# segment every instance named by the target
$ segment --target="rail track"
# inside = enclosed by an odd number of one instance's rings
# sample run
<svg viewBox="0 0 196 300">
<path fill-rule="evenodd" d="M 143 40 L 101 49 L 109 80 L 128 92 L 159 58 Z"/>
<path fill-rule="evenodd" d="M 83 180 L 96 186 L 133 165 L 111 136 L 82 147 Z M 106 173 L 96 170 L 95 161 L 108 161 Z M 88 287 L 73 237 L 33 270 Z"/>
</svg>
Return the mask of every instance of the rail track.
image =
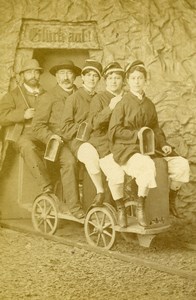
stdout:
<svg viewBox="0 0 196 300">
<path fill-rule="evenodd" d="M 11 224 L 8 222 L 0 221 L 0 227 L 27 234 L 34 236 L 41 237 L 47 240 L 54 241 L 52 242 L 63 244 L 75 248 L 83 249 L 87 251 L 92 252 L 115 259 L 129 263 L 132 263 L 149 268 L 162 272 L 182 277 L 187 279 L 196 280 L 196 271 L 184 270 L 178 269 L 180 268 L 171 267 L 158 263 L 160 262 L 155 262 L 149 259 L 144 259 L 130 253 L 126 252 L 106 250 L 99 248 L 90 246 L 84 242 L 78 242 L 66 237 L 62 237 L 57 235 L 49 235 L 37 232 L 35 230 Z M 196 250 L 196 244 L 185 243 L 181 246 L 192 250 Z M 194 251 L 192 255 L 195 255 Z"/>
</svg>

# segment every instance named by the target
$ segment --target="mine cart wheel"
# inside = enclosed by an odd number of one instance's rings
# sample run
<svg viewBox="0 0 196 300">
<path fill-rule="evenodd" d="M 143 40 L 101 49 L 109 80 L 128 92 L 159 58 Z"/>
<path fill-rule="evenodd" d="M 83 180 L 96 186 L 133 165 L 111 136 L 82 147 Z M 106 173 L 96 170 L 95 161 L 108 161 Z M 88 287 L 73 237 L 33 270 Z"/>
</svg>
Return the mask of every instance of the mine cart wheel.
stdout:
<svg viewBox="0 0 196 300">
<path fill-rule="evenodd" d="M 89 245 L 98 247 L 106 249 L 110 249 L 113 245 L 115 240 L 116 233 L 115 232 L 115 221 L 111 213 L 108 208 L 104 207 L 94 207 L 88 212 L 86 217 L 84 226 L 86 239 L 89 244 Z"/>
<path fill-rule="evenodd" d="M 53 198 L 48 195 L 40 195 L 39 197 L 35 199 L 32 210 L 32 220 L 34 228 L 38 231 L 42 233 L 53 235 L 57 229 L 58 223 L 57 206 Z"/>
</svg>

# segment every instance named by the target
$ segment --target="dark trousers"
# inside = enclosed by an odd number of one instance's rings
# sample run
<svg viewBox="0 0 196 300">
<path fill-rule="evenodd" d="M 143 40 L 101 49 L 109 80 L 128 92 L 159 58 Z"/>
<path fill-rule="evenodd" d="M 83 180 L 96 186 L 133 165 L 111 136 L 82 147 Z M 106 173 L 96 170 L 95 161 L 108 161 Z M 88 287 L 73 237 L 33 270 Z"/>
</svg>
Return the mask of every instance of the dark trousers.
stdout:
<svg viewBox="0 0 196 300">
<path fill-rule="evenodd" d="M 81 206 L 79 199 L 79 178 L 78 164 L 76 159 L 70 150 L 67 145 L 63 145 L 63 146 L 60 151 L 58 161 L 60 169 L 61 179 L 62 184 L 63 188 L 63 198 L 66 202 L 71 213 L 73 213 L 79 210 Z"/>
<path fill-rule="evenodd" d="M 32 135 L 26 128 L 23 133 L 15 144 L 15 146 L 21 154 L 28 169 L 37 182 L 38 186 L 40 186 L 41 192 L 43 192 L 45 187 L 52 184 L 51 176 L 50 175 L 43 157 L 45 149 L 45 145 L 35 138 Z M 65 144 L 61 149 L 59 155 L 57 163 L 60 170 L 61 180 L 63 188 L 63 199 L 66 203 L 71 213 L 78 211 L 81 207 L 79 199 L 79 190 L 78 167 L 76 159 L 68 147 Z M 53 162 L 50 166 L 50 172 L 53 172 L 54 168 Z"/>
<path fill-rule="evenodd" d="M 50 185 L 51 185 L 51 180 L 45 163 L 43 158 L 43 154 L 45 149 L 45 145 L 40 142 L 35 138 L 26 130 L 24 130 L 23 134 L 19 137 L 18 141 L 14 143 L 14 146 L 18 149 L 22 156 L 24 160 L 24 162 L 28 169 L 40 188 L 41 192 L 43 192 L 46 187 Z"/>
</svg>

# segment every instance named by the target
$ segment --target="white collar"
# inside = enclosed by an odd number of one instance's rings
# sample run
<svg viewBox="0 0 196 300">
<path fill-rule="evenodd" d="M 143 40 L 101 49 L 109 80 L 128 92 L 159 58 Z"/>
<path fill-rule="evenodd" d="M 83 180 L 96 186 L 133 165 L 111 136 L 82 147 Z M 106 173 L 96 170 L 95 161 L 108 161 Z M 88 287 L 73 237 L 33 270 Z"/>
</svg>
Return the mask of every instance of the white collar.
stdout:
<svg viewBox="0 0 196 300">
<path fill-rule="evenodd" d="M 115 96 L 123 95 L 123 90 L 118 94 L 117 94 L 113 92 L 107 88 L 106 87 L 106 91 L 107 91 Z"/>
<path fill-rule="evenodd" d="M 88 89 L 84 83 L 83 85 L 84 89 L 88 91 L 90 94 L 94 94 L 95 92 L 94 88 L 93 90 L 90 90 L 89 87 Z"/>
<path fill-rule="evenodd" d="M 143 99 L 144 93 L 143 91 L 142 94 L 137 93 L 132 91 L 133 90 L 130 90 L 132 94 L 133 94 L 141 101 Z"/>
</svg>

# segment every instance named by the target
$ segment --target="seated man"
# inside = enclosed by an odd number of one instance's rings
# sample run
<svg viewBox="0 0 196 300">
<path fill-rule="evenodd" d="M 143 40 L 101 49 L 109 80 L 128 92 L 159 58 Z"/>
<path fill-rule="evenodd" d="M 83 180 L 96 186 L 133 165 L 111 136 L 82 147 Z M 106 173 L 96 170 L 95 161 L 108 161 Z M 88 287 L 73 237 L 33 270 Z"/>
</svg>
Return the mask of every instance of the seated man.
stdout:
<svg viewBox="0 0 196 300">
<path fill-rule="evenodd" d="M 137 213 L 138 221 L 141 226 L 147 226 L 144 210 L 145 200 L 150 188 L 156 188 L 156 172 L 154 163 L 149 155 L 144 155 L 140 153 L 139 140 L 138 138 L 141 132 L 142 127 L 148 127 L 152 129 L 154 133 L 157 150 L 161 151 L 167 156 L 164 158 L 168 163 L 168 169 L 170 181 L 170 210 L 173 215 L 178 216 L 175 206 L 175 197 L 182 184 L 189 181 L 189 165 L 186 159 L 177 155 L 167 143 L 162 129 L 159 127 L 157 115 L 155 107 L 151 100 L 147 98 L 143 90 L 147 74 L 143 62 L 139 61 L 135 61 L 127 66 L 126 71 L 127 78 L 130 90 L 117 105 L 114 110 L 110 121 L 109 132 L 109 136 L 111 143 L 111 149 L 115 160 L 123 169 L 126 173 L 128 175 L 135 179 L 138 186 L 138 198 Z"/>
<path fill-rule="evenodd" d="M 32 131 L 32 118 L 34 117 L 35 111 L 40 99 L 40 96 L 45 92 L 39 84 L 40 74 L 43 70 L 39 65 L 38 61 L 34 59 L 30 59 L 23 62 L 20 72 L 20 77 L 23 82 L 22 86 L 18 86 L 12 91 L 6 94 L 0 101 L 0 124 L 6 127 L 7 134 L 5 138 L 13 143 L 12 144 L 21 154 L 28 169 L 36 181 L 40 188 L 40 192 L 50 192 L 52 188 L 49 175 L 43 160 L 43 153 L 44 149 L 43 144 L 34 137 Z"/>
<path fill-rule="evenodd" d="M 67 97 L 74 93 L 76 90 L 74 83 L 76 76 L 80 75 L 81 69 L 74 65 L 72 61 L 64 61 L 58 65 L 53 66 L 50 70 L 51 74 L 56 77 L 57 85 L 42 96 L 36 111 L 33 122 L 33 129 L 35 137 L 45 144 L 47 144 L 51 137 L 63 143 L 57 160 L 60 166 L 60 171 L 63 188 L 63 200 L 66 201 L 70 213 L 75 217 L 80 219 L 84 217 L 84 213 L 81 207 L 79 196 L 79 189 L 78 170 L 77 161 L 67 145 L 61 138 L 60 126 L 59 125 L 61 118 L 64 105 L 67 101 Z M 62 206 L 62 213 L 64 208 Z"/>
</svg>

